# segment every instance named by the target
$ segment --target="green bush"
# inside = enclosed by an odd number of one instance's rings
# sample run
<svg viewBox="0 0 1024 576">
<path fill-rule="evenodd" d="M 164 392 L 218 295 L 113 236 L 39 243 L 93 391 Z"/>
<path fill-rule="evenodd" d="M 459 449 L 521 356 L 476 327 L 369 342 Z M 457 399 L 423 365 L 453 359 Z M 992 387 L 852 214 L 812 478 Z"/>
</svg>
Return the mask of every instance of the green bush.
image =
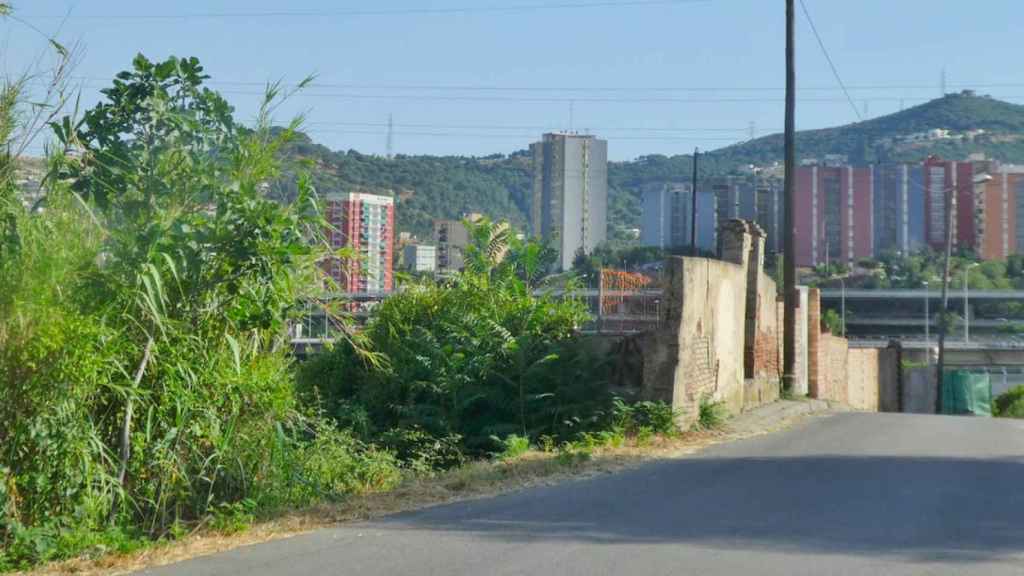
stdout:
<svg viewBox="0 0 1024 576">
<path fill-rule="evenodd" d="M 676 421 L 677 413 L 671 406 L 663 402 L 654 402 L 646 401 L 635 404 L 633 419 L 637 429 L 646 428 L 657 434 L 669 436 L 676 435 L 679 431 Z"/>
<path fill-rule="evenodd" d="M 1024 418 L 1024 386 L 1018 386 L 995 398 L 993 405 L 993 415 L 998 417 L 1013 418 Z"/>
<path fill-rule="evenodd" d="M 498 460 L 511 460 L 519 457 L 529 451 L 530 447 L 530 442 L 529 438 L 524 437 L 513 434 L 500 441 L 503 448 L 500 452 L 495 455 Z"/>
<path fill-rule="evenodd" d="M 467 251 L 467 271 L 442 284 L 423 280 L 409 285 L 377 306 L 365 331 L 365 344 L 380 362 L 368 362 L 349 341 L 341 343 L 299 369 L 299 387 L 303 397 L 319 403 L 322 412 L 340 425 L 359 430 L 363 439 L 392 448 L 401 460 L 443 467 L 504 451 L 502 439 L 514 434 L 534 441 L 544 434 L 562 440 L 575 438 L 581 432 L 597 429 L 610 402 L 606 387 L 606 365 L 575 334 L 587 316 L 581 301 L 534 296 L 532 283 L 549 257 L 539 245 L 509 238 L 505 227 L 485 222 L 469 226 L 475 242 Z M 461 457 L 454 457 L 452 439 Z"/>
<path fill-rule="evenodd" d="M 28 212 L 11 186 L 10 164 L 0 152 L 0 198 L 4 234 L 0 235 L 0 569 L 20 568 L 44 561 L 100 550 L 125 550 L 146 540 L 184 533 L 184 526 L 209 518 L 219 529 L 233 531 L 274 510 L 393 487 L 401 477 L 396 457 L 358 439 L 305 406 L 296 392 L 294 364 L 287 354 L 286 325 L 297 303 L 320 285 L 319 265 L 323 224 L 309 183 L 300 180 L 295 204 L 284 207 L 263 197 L 263 184 L 280 173 L 276 153 L 292 131 L 270 131 L 265 109 L 255 130 L 235 126 L 226 102 L 202 87 L 202 69 L 193 59 L 151 63 L 140 56 L 101 103 L 82 119 L 57 122 L 57 138 L 76 154 L 53 157 L 44 211 Z"/>
<path fill-rule="evenodd" d="M 706 396 L 700 400 L 698 421 L 696 427 L 703 430 L 714 430 L 722 427 L 728 418 L 728 411 L 724 403 L 719 401 L 715 401 L 711 398 Z"/>
</svg>

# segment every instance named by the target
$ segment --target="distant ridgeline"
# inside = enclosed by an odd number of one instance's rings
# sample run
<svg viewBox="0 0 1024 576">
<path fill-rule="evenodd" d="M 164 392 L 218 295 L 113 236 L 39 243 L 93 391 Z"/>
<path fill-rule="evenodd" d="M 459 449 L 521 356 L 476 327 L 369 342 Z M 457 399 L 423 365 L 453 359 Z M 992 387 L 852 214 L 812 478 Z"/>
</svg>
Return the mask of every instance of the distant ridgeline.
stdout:
<svg viewBox="0 0 1024 576">
<path fill-rule="evenodd" d="M 321 192 L 362 190 L 395 194 L 398 229 L 428 239 L 433 218 L 457 218 L 476 211 L 497 219 L 508 219 L 517 229 L 525 229 L 529 210 L 529 197 L 532 184 L 530 157 L 525 150 L 483 157 L 399 155 L 391 159 L 349 151 L 336 153 L 304 136 L 287 151 L 293 159 L 308 161 L 313 169 L 314 181 Z M 964 91 L 893 114 L 839 127 L 798 132 L 797 139 L 798 159 L 842 156 L 852 164 L 883 162 L 920 161 L 931 155 L 959 161 L 978 154 L 1007 163 L 1024 164 L 1024 107 Z M 622 242 L 629 238 L 629 230 L 640 226 L 640 195 L 647 184 L 690 181 L 692 166 L 691 155 L 646 155 L 629 162 L 609 162 L 609 240 Z M 752 166 L 763 168 L 766 175 L 782 175 L 777 165 L 782 159 L 782 134 L 774 134 L 712 151 L 702 157 L 701 176 L 706 177 L 749 171 Z M 292 191 L 278 187 L 275 192 L 287 199 Z"/>
</svg>

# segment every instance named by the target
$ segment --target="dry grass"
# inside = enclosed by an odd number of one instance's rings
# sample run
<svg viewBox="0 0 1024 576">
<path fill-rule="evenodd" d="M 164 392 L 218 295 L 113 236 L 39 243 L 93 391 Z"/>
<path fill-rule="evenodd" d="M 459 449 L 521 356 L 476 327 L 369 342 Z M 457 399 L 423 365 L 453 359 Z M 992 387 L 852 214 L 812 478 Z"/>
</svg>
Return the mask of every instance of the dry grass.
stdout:
<svg viewBox="0 0 1024 576">
<path fill-rule="evenodd" d="M 623 447 L 594 449 L 588 458 L 560 458 L 558 454 L 533 451 L 513 460 L 496 462 L 476 462 L 454 470 L 430 476 L 410 476 L 395 490 L 350 498 L 346 501 L 288 513 L 260 523 L 243 532 L 229 535 L 201 531 L 177 541 L 159 544 L 130 554 L 109 555 L 94 559 L 84 558 L 55 563 L 22 573 L 28 576 L 67 574 L 93 576 L 130 573 L 148 567 L 159 566 L 275 539 L 287 538 L 339 523 L 371 519 L 390 514 L 458 501 L 492 496 L 533 486 L 547 485 L 619 471 L 652 460 L 682 457 L 714 444 L 778 430 L 797 420 L 792 418 L 754 432 L 730 433 L 719 431 L 694 431 L 672 438 L 657 437 L 642 447 L 631 441 Z"/>
</svg>

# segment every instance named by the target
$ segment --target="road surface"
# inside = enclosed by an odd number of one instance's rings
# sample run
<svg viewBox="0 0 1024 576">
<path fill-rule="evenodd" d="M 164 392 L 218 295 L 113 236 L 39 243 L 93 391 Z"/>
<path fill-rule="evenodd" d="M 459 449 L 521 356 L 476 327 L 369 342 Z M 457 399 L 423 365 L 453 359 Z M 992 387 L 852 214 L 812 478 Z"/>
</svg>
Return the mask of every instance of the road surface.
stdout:
<svg viewBox="0 0 1024 576">
<path fill-rule="evenodd" d="M 697 456 L 655 463 L 625 472 L 487 499 L 444 506 L 249 547 L 144 572 L 155 575 L 203 576 L 208 575 L 425 575 L 809 575 L 1024 574 L 1024 422 L 951 417 L 849 413 L 811 419 L 784 432 L 713 447 Z"/>
</svg>

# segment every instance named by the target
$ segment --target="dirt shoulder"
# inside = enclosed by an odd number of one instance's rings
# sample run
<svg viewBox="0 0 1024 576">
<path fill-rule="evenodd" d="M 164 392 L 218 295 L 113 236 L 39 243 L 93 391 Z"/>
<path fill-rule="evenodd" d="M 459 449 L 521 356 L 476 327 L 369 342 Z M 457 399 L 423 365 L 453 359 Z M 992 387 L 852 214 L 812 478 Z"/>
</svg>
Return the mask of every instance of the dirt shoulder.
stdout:
<svg viewBox="0 0 1024 576">
<path fill-rule="evenodd" d="M 429 476 L 411 476 L 394 490 L 350 498 L 346 501 L 292 512 L 257 523 L 249 529 L 233 534 L 223 534 L 200 528 L 184 538 L 168 543 L 160 543 L 129 554 L 103 554 L 99 550 L 95 558 L 83 558 L 56 563 L 22 573 L 31 576 L 62 574 L 92 575 L 126 574 L 148 567 L 164 565 L 244 546 L 297 535 L 343 522 L 366 520 L 390 514 L 458 501 L 488 497 L 526 488 L 611 473 L 652 461 L 685 457 L 709 446 L 782 430 L 810 416 L 830 414 L 837 408 L 821 401 L 811 400 L 779 401 L 732 418 L 721 430 L 687 432 L 672 438 L 656 437 L 640 446 L 633 438 L 620 446 L 596 448 L 589 452 L 567 453 L 529 452 L 513 460 L 494 462 L 476 462 L 454 470 Z"/>
</svg>

